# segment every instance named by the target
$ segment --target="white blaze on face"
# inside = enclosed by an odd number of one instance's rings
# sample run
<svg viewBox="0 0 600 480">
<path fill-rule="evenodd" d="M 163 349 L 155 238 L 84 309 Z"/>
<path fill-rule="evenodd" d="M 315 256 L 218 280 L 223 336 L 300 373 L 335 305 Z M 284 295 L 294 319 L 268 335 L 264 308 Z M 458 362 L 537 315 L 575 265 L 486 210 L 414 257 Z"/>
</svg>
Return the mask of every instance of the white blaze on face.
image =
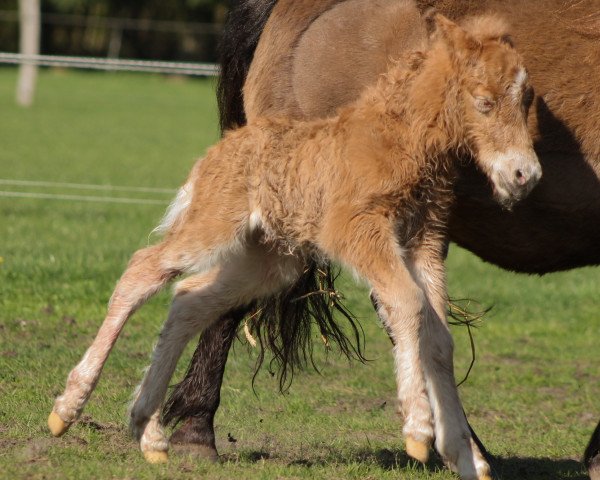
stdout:
<svg viewBox="0 0 600 480">
<path fill-rule="evenodd" d="M 510 94 L 516 98 L 517 98 L 523 90 L 525 85 L 528 80 L 528 74 L 525 68 L 520 67 L 516 74 L 513 82 L 510 89 Z"/>
</svg>

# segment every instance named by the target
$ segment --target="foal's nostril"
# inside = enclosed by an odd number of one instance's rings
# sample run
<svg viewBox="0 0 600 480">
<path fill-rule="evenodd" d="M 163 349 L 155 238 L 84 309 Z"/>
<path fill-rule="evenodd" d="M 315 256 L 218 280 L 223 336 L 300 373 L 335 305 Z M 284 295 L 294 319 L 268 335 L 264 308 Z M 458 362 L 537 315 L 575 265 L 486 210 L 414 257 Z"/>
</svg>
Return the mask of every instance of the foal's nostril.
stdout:
<svg viewBox="0 0 600 480">
<path fill-rule="evenodd" d="M 521 185 L 525 185 L 523 184 L 527 183 L 527 178 L 523 172 L 522 170 L 518 169 L 515 172 L 515 176 L 518 184 Z"/>
</svg>

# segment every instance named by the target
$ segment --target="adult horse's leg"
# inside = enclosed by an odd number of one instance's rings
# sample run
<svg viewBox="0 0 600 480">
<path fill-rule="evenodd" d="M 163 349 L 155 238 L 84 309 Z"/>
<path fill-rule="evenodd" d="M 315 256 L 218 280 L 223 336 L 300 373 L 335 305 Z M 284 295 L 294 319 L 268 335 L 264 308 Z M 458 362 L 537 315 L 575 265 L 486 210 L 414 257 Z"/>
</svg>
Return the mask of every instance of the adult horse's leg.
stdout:
<svg viewBox="0 0 600 480">
<path fill-rule="evenodd" d="M 163 411 L 164 424 L 184 422 L 172 435 L 170 442 L 176 448 L 186 445 L 200 456 L 215 460 L 219 457 L 215 447 L 214 424 L 214 416 L 220 404 L 220 392 L 227 356 L 239 325 L 248 310 L 241 309 L 229 312 L 203 332 L 183 381 L 172 391 Z M 221 73 L 218 86 L 219 117 L 222 130 L 231 129 L 246 123 L 241 91 L 260 35 L 269 16 L 277 0 L 245 0 L 235 3 L 229 14 L 220 46 L 220 61 Z"/>
<path fill-rule="evenodd" d="M 600 480 L 600 422 L 596 428 L 585 451 L 584 462 L 587 468 L 591 480 Z"/>
<path fill-rule="evenodd" d="M 184 379 L 173 390 L 163 410 L 163 419 L 165 424 L 184 422 L 172 435 L 170 441 L 173 448 L 182 448 L 215 462 L 218 458 L 215 442 L 214 417 L 220 403 L 220 393 L 227 357 L 238 327 L 249 308 L 241 308 L 228 313 L 204 331 L 193 355 Z"/>
</svg>

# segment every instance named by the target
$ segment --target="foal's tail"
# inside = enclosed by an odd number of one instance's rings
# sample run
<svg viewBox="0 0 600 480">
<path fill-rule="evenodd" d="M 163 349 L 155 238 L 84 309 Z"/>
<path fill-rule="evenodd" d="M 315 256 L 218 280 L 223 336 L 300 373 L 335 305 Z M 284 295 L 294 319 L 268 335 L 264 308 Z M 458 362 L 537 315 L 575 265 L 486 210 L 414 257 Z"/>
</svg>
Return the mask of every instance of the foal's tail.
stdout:
<svg viewBox="0 0 600 480">
<path fill-rule="evenodd" d="M 193 193 L 193 183 L 190 178 L 179 190 L 176 196 L 169 206 L 163 218 L 159 224 L 152 232 L 164 236 L 183 216 L 191 204 Z"/>
</svg>

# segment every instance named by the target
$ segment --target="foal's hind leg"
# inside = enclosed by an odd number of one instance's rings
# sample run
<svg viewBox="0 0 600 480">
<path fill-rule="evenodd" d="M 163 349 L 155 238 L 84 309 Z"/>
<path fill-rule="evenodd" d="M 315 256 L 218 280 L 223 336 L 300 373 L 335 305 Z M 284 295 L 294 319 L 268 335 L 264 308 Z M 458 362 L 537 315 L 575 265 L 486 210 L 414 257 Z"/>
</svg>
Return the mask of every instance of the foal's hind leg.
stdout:
<svg viewBox="0 0 600 480">
<path fill-rule="evenodd" d="M 80 415 L 96 384 L 110 352 L 128 318 L 152 295 L 158 291 L 168 280 L 174 276 L 175 272 L 167 270 L 160 264 L 161 258 L 162 244 L 137 251 L 118 283 L 110 301 L 107 315 L 93 342 L 78 365 L 69 374 L 66 388 L 63 394 L 56 399 L 54 407 L 48 419 L 48 425 L 53 435 L 61 436 Z"/>
<path fill-rule="evenodd" d="M 141 448 L 148 461 L 165 461 L 168 444 L 160 419 L 160 408 L 165 395 L 168 383 L 182 350 L 189 339 L 231 309 L 248 303 L 259 297 L 274 293 L 295 280 L 301 271 L 301 264 L 293 257 L 283 257 L 267 252 L 262 246 L 254 248 L 250 246 L 245 253 L 238 256 L 220 269 L 201 277 L 191 277 L 180 283 L 168 318 L 155 349 L 152 362 L 140 386 L 131 411 L 131 427 L 134 434 L 140 441 Z"/>
<path fill-rule="evenodd" d="M 223 306 L 234 302 L 226 297 L 227 293 L 217 278 L 220 270 L 216 269 L 203 275 L 191 277 L 179 283 L 167 320 L 161 332 L 153 353 L 152 362 L 135 394 L 130 414 L 130 427 L 134 436 L 140 443 L 141 450 L 148 461 L 152 463 L 167 461 L 168 442 L 160 420 L 160 407 L 165 396 L 168 384 L 184 347 L 190 339 L 212 323 L 219 315 Z"/>
</svg>

